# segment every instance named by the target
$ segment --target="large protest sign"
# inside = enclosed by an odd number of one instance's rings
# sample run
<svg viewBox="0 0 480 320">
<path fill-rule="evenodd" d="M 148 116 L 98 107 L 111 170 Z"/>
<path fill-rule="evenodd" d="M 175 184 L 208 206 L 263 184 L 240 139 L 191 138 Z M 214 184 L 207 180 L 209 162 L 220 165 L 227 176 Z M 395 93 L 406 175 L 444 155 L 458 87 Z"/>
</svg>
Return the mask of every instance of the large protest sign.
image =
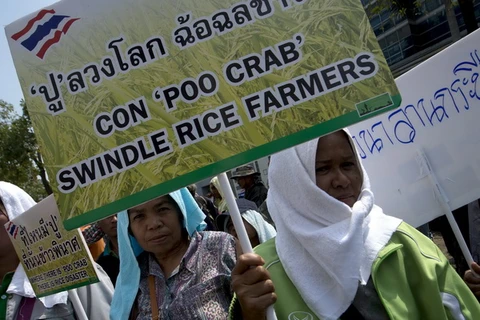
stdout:
<svg viewBox="0 0 480 320">
<path fill-rule="evenodd" d="M 77 227 L 213 175 L 399 106 L 399 93 L 359 0 L 318 1 L 300 0 L 250 0 L 246 1 L 182 0 L 65 0 L 6 26 L 6 33 L 27 104 L 65 226 L 69 228 Z"/>
<path fill-rule="evenodd" d="M 92 258 L 83 237 L 78 229 L 69 232 L 63 227 L 54 197 L 51 195 L 14 219 L 6 223 L 5 227 L 8 233 L 27 276 L 37 297 L 41 297 L 89 284 L 99 282 Z"/>
<path fill-rule="evenodd" d="M 479 87 L 480 55 L 479 51 L 480 32 L 476 31 L 397 79 L 397 83 L 403 98 L 402 106 L 398 109 L 355 125 L 349 128 L 363 160 L 366 169 L 369 174 L 377 202 L 387 214 L 398 216 L 414 226 L 419 226 L 445 213 L 425 172 L 419 164 L 418 151 L 424 152 L 452 210 L 480 198 L 480 96 Z"/>
</svg>

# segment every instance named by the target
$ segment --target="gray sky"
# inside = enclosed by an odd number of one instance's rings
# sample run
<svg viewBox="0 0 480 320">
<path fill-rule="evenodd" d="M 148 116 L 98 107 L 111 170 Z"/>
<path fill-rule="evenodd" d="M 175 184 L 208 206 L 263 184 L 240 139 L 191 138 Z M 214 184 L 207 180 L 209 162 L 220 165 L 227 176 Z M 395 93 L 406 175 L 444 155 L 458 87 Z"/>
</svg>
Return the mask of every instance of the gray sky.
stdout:
<svg viewBox="0 0 480 320">
<path fill-rule="evenodd" d="M 16 108 L 17 112 L 21 112 L 19 105 L 20 100 L 23 99 L 23 94 L 21 89 L 8 45 L 4 30 L 5 26 L 16 20 L 33 12 L 57 2 L 57 0 L 0 0 L 0 25 L 2 30 L 0 32 L 0 99 L 13 104 Z"/>
</svg>

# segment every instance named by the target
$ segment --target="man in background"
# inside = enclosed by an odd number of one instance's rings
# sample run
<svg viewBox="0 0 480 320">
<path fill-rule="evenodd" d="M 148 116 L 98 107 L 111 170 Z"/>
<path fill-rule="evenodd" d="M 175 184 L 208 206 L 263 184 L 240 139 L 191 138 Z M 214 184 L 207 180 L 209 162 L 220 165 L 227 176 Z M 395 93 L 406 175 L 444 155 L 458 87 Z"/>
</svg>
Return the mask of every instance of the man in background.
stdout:
<svg viewBox="0 0 480 320">
<path fill-rule="evenodd" d="M 255 171 L 252 165 L 247 165 L 245 166 L 239 167 L 233 172 L 232 178 L 237 182 L 239 186 L 245 190 L 245 199 L 254 202 L 258 207 L 264 202 L 267 197 L 267 189 L 263 183 L 260 178 L 260 173 Z"/>
<path fill-rule="evenodd" d="M 119 267 L 120 263 L 119 256 L 118 244 L 117 231 L 117 215 L 113 215 L 108 217 L 97 222 L 98 228 L 107 236 L 104 237 L 106 245 L 104 250 L 97 260 L 97 263 L 103 268 L 110 278 L 115 287 L 117 277 L 119 273 Z"/>
</svg>

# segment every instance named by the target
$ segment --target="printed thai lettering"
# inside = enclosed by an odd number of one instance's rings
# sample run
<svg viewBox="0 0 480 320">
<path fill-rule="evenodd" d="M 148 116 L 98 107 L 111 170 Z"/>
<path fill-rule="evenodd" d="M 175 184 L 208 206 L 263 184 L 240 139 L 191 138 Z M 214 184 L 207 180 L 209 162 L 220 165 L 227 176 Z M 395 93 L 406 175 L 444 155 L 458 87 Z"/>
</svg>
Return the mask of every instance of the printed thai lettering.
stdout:
<svg viewBox="0 0 480 320">
<path fill-rule="evenodd" d="M 220 9 L 207 16 L 200 17 L 193 21 L 191 12 L 186 12 L 176 16 L 177 28 L 173 30 L 171 37 L 174 44 L 182 50 L 211 39 L 215 36 L 220 36 L 242 27 L 252 24 L 258 20 L 265 19 L 272 16 L 275 11 L 273 0 L 249 0 L 236 3 L 227 9 Z M 287 10 L 293 6 L 291 0 L 280 0 L 282 10 Z M 306 0 L 293 0 L 295 5 L 300 5 L 306 2 Z"/>
<path fill-rule="evenodd" d="M 87 85 L 82 73 L 80 70 L 76 70 L 67 75 L 67 88 L 70 94 L 76 94 L 88 90 L 88 85 Z"/>
<path fill-rule="evenodd" d="M 106 45 L 106 50 L 112 53 L 112 56 L 104 56 L 99 63 L 89 63 L 78 69 L 72 70 L 68 73 L 48 72 L 46 75 L 49 83 L 39 85 L 33 84 L 30 87 L 30 93 L 33 97 L 41 95 L 47 107 L 47 111 L 54 116 L 66 111 L 61 89 L 61 85 L 65 84 L 68 91 L 71 95 L 76 95 L 89 89 L 87 81 L 89 79 L 91 85 L 96 86 L 100 85 L 104 79 L 113 79 L 121 73 L 126 73 L 131 69 L 139 68 L 169 55 L 162 37 L 156 36 L 148 38 L 142 43 L 137 43 L 130 46 L 123 51 L 121 47 L 125 41 L 124 37 L 120 36 L 109 40 Z"/>
<path fill-rule="evenodd" d="M 253 10 L 254 8 L 254 12 L 257 17 L 257 18 L 262 19 L 272 16 L 274 14 L 274 10 L 272 0 L 250 0 L 250 5 Z"/>
<path fill-rule="evenodd" d="M 219 35 L 219 36 L 231 31 L 234 27 L 234 25 L 231 19 L 228 11 L 224 10 L 220 10 L 211 17 L 213 29 L 217 30 L 216 31 L 216 34 Z"/>
<path fill-rule="evenodd" d="M 48 83 L 37 86 L 36 84 L 32 84 L 30 88 L 30 93 L 33 97 L 41 95 L 43 100 L 47 107 L 47 110 L 50 114 L 55 115 L 59 114 L 65 111 L 65 105 L 61 91 L 59 87 L 63 83 L 64 79 L 64 75 L 61 73 L 48 72 L 47 75 Z"/>
<path fill-rule="evenodd" d="M 232 11 L 233 19 L 237 25 L 242 27 L 249 24 L 252 24 L 255 20 L 250 10 L 248 5 L 245 3 L 240 3 L 235 5 L 234 5 L 231 10 Z"/>
<path fill-rule="evenodd" d="M 128 71 L 130 66 L 129 65 L 125 60 L 125 59 L 122 55 L 121 48 L 120 50 L 119 44 L 120 44 L 124 41 L 123 37 L 118 37 L 120 38 L 113 39 L 109 42 L 107 46 L 107 50 L 113 51 L 118 66 L 122 72 L 124 72 Z"/>
</svg>

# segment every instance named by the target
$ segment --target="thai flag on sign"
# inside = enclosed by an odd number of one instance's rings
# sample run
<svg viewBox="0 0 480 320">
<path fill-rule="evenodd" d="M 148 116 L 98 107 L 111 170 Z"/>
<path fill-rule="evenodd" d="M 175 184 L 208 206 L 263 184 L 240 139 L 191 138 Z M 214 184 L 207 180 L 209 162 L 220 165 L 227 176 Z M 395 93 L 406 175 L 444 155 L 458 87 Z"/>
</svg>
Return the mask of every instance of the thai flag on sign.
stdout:
<svg viewBox="0 0 480 320">
<path fill-rule="evenodd" d="M 9 233 L 15 240 L 18 233 L 19 227 L 13 223 L 11 222 L 9 222 L 8 226 L 6 228 L 8 233 Z"/>
<path fill-rule="evenodd" d="M 29 20 L 24 28 L 11 36 L 12 39 L 20 43 L 21 45 L 41 59 L 43 59 L 50 47 L 59 42 L 63 34 L 66 34 L 73 23 L 80 18 L 72 18 L 66 15 L 57 15 L 54 9 L 43 9 L 33 18 Z"/>
</svg>

